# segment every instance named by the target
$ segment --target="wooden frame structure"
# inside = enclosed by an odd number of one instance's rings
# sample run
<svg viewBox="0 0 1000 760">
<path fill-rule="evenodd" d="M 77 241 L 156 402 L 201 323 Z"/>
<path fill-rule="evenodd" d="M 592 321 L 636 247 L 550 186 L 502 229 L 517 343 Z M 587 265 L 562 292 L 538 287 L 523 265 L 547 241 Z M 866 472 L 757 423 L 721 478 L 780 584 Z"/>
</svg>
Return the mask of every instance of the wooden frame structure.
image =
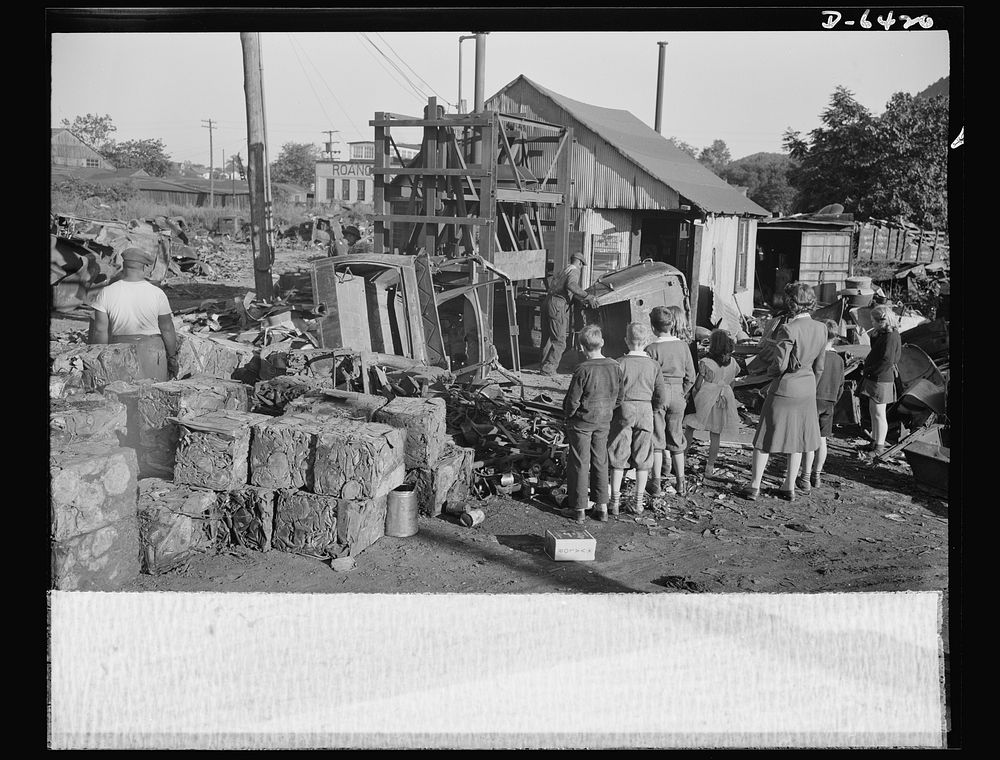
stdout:
<svg viewBox="0 0 1000 760">
<path fill-rule="evenodd" d="M 547 258 L 565 259 L 568 244 L 573 129 L 516 115 L 488 111 L 466 114 L 445 114 L 435 98 L 430 98 L 421 118 L 378 112 L 370 123 L 375 129 L 374 204 L 374 253 L 427 254 L 432 262 L 435 288 L 443 289 L 495 282 L 498 275 L 505 285 L 513 367 L 519 369 L 518 328 L 514 309 L 515 282 L 545 278 Z M 403 161 L 392 134 L 393 128 L 423 128 L 421 151 L 408 165 Z M 494 288 L 485 286 L 478 295 L 487 326 L 488 340 L 492 345 Z M 544 247 L 546 226 L 554 243 L 553 251 Z M 398 166 L 390 165 L 393 154 L 400 161 Z"/>
</svg>

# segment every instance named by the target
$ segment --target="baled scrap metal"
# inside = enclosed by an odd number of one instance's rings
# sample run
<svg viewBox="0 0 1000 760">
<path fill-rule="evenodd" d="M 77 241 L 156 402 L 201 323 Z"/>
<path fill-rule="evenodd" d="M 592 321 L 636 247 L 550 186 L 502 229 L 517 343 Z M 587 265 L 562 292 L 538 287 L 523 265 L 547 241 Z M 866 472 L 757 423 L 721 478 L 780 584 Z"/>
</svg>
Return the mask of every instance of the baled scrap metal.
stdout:
<svg viewBox="0 0 1000 760">
<path fill-rule="evenodd" d="M 466 503 L 469 499 L 475 453 L 473 449 L 458 446 L 452 442 L 448 442 L 444 452 L 432 468 L 414 468 L 407 471 L 407 482 L 414 483 L 420 512 L 434 517 L 444 511 L 463 511 Z"/>
<path fill-rule="evenodd" d="M 120 447 L 114 443 L 86 441 L 55 447 L 50 453 L 50 486 L 51 536 L 56 541 L 63 541 L 120 521 L 136 514 L 136 490 L 137 470 L 136 453 L 133 449 Z"/>
<path fill-rule="evenodd" d="M 251 407 L 252 411 L 263 414 L 279 415 L 284 414 L 289 403 L 307 393 L 317 391 L 321 388 L 330 384 L 328 378 L 314 378 L 307 376 L 289 376 L 284 375 L 265 380 L 261 380 L 255 384 L 251 397 Z"/>
<path fill-rule="evenodd" d="M 258 487 L 272 489 L 304 489 L 313 490 L 313 471 L 317 436 L 322 432 L 322 424 L 307 415 L 294 414 L 265 420 L 254 428 L 250 450 L 250 483 Z"/>
<path fill-rule="evenodd" d="M 200 412 L 224 409 L 240 411 L 246 411 L 248 407 L 248 387 L 236 381 L 204 377 L 196 377 L 188 379 L 141 385 L 137 410 L 138 418 L 140 475 L 172 477 L 178 436 L 177 426 L 170 419 L 191 416 Z"/>
<path fill-rule="evenodd" d="M 81 386 L 89 390 L 101 390 L 108 384 L 117 380 L 133 382 L 139 377 L 139 366 L 134 344 L 100 344 L 96 345 L 76 345 L 56 355 L 53 359 L 50 371 L 53 374 L 79 375 Z"/>
<path fill-rule="evenodd" d="M 322 432 L 316 438 L 315 455 L 313 469 L 313 489 L 316 493 L 346 499 L 370 499 L 387 495 L 392 490 L 403 483 L 405 475 L 404 450 L 405 436 L 402 430 L 386 425 L 338 418 L 335 424 L 324 425 Z"/>
<path fill-rule="evenodd" d="M 312 554 L 322 556 L 335 552 L 338 538 L 337 523 L 338 499 L 297 490 L 282 489 L 277 492 L 275 511 L 275 524 L 272 542 L 275 549 L 288 552 Z"/>
<path fill-rule="evenodd" d="M 219 410 L 206 412 L 176 420 L 179 430 L 178 444 L 175 454 L 174 483 L 224 491 L 241 488 L 248 483 L 248 461 L 252 427 L 267 420 L 265 415 L 233 410 Z"/>
<path fill-rule="evenodd" d="M 224 545 L 239 546 L 259 551 L 265 552 L 271 549 L 274 523 L 276 494 L 273 490 L 248 486 L 223 492 L 218 495 L 218 513 L 221 524 L 218 536 Z"/>
<path fill-rule="evenodd" d="M 371 499 L 351 500 L 339 500 L 337 506 L 337 539 L 339 544 L 348 548 L 351 556 L 355 556 L 384 536 L 388 499 L 387 495 Z"/>
<path fill-rule="evenodd" d="M 218 531 L 217 494 L 209 490 L 193 488 L 158 478 L 140 479 L 138 502 L 139 538 L 142 549 L 142 572 L 155 575 L 171 569 L 181 564 L 196 553 L 210 550 L 216 544 Z"/>
<path fill-rule="evenodd" d="M 52 582 L 54 589 L 68 591 L 118 591 L 140 573 L 140 547 L 136 515 L 134 509 L 131 513 L 117 521 L 61 541 L 53 541 L 51 556 Z"/>
<path fill-rule="evenodd" d="M 248 383 L 255 382 L 258 378 L 260 361 L 257 350 L 251 345 L 212 336 L 205 336 L 178 330 L 178 376 L 182 378 L 200 375 L 228 379 L 233 379 Z"/>
<path fill-rule="evenodd" d="M 84 440 L 105 441 L 118 445 L 127 432 L 127 410 L 124 404 L 110 400 L 100 394 L 87 394 L 65 399 L 55 399 L 50 402 L 50 440 L 53 444 L 60 443 L 71 443 Z"/>
<path fill-rule="evenodd" d="M 440 457 L 445 445 L 447 412 L 445 400 L 441 398 L 422 398 L 398 397 L 387 401 L 383 396 L 332 390 L 321 391 L 321 400 L 308 406 L 314 414 L 330 414 L 338 416 L 350 416 L 388 425 L 405 430 L 405 468 L 431 467 Z M 304 401 L 304 405 L 318 398 L 312 393 Z"/>
</svg>

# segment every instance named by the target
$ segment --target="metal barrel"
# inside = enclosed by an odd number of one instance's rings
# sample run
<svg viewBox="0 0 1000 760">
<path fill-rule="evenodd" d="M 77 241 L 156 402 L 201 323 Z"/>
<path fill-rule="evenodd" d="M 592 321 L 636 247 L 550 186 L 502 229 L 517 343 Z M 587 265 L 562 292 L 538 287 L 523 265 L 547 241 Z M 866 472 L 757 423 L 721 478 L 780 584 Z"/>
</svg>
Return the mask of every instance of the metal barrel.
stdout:
<svg viewBox="0 0 1000 760">
<path fill-rule="evenodd" d="M 417 519 L 418 503 L 414 484 L 403 484 L 389 493 L 386 514 L 385 535 L 395 537 L 409 537 L 419 532 Z"/>
</svg>

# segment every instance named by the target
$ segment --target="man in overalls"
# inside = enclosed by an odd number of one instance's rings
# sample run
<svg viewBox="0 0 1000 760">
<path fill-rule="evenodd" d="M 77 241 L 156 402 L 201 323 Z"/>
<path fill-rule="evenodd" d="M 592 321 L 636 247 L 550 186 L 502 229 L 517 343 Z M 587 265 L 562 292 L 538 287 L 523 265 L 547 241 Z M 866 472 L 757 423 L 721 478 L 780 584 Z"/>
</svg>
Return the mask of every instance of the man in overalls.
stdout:
<svg viewBox="0 0 1000 760">
<path fill-rule="evenodd" d="M 556 374 L 562 356 L 566 348 L 570 322 L 570 305 L 574 297 L 585 302 L 589 308 L 596 308 L 598 303 L 596 297 L 590 295 L 581 287 L 584 258 L 582 253 L 576 252 L 571 255 L 570 263 L 557 275 L 552 277 L 543 307 L 543 340 L 540 372 L 545 375 L 552 376 Z"/>
<path fill-rule="evenodd" d="M 177 356 L 178 349 L 171 308 L 166 295 L 161 289 L 146 280 L 146 275 L 154 263 L 153 256 L 138 248 L 127 248 L 122 254 L 123 274 L 121 279 L 101 289 L 92 305 L 94 310 L 90 339 L 90 344 L 135 343 L 139 366 L 139 378 L 160 382 L 176 377 L 178 371 Z"/>
</svg>

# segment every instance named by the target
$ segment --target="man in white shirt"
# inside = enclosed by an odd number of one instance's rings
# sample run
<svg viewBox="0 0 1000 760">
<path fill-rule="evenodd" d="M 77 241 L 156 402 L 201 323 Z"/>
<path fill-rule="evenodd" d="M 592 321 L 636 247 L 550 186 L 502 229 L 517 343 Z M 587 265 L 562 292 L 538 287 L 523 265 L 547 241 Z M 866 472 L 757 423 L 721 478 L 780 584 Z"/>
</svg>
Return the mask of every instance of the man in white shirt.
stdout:
<svg viewBox="0 0 1000 760">
<path fill-rule="evenodd" d="M 92 304 L 94 311 L 89 343 L 94 344 L 123 343 L 135 343 L 139 362 L 140 378 L 164 381 L 177 376 L 177 341 L 170 305 L 164 292 L 145 278 L 154 261 L 152 256 L 139 248 L 128 248 L 122 254 L 123 278 L 100 291 Z"/>
</svg>

